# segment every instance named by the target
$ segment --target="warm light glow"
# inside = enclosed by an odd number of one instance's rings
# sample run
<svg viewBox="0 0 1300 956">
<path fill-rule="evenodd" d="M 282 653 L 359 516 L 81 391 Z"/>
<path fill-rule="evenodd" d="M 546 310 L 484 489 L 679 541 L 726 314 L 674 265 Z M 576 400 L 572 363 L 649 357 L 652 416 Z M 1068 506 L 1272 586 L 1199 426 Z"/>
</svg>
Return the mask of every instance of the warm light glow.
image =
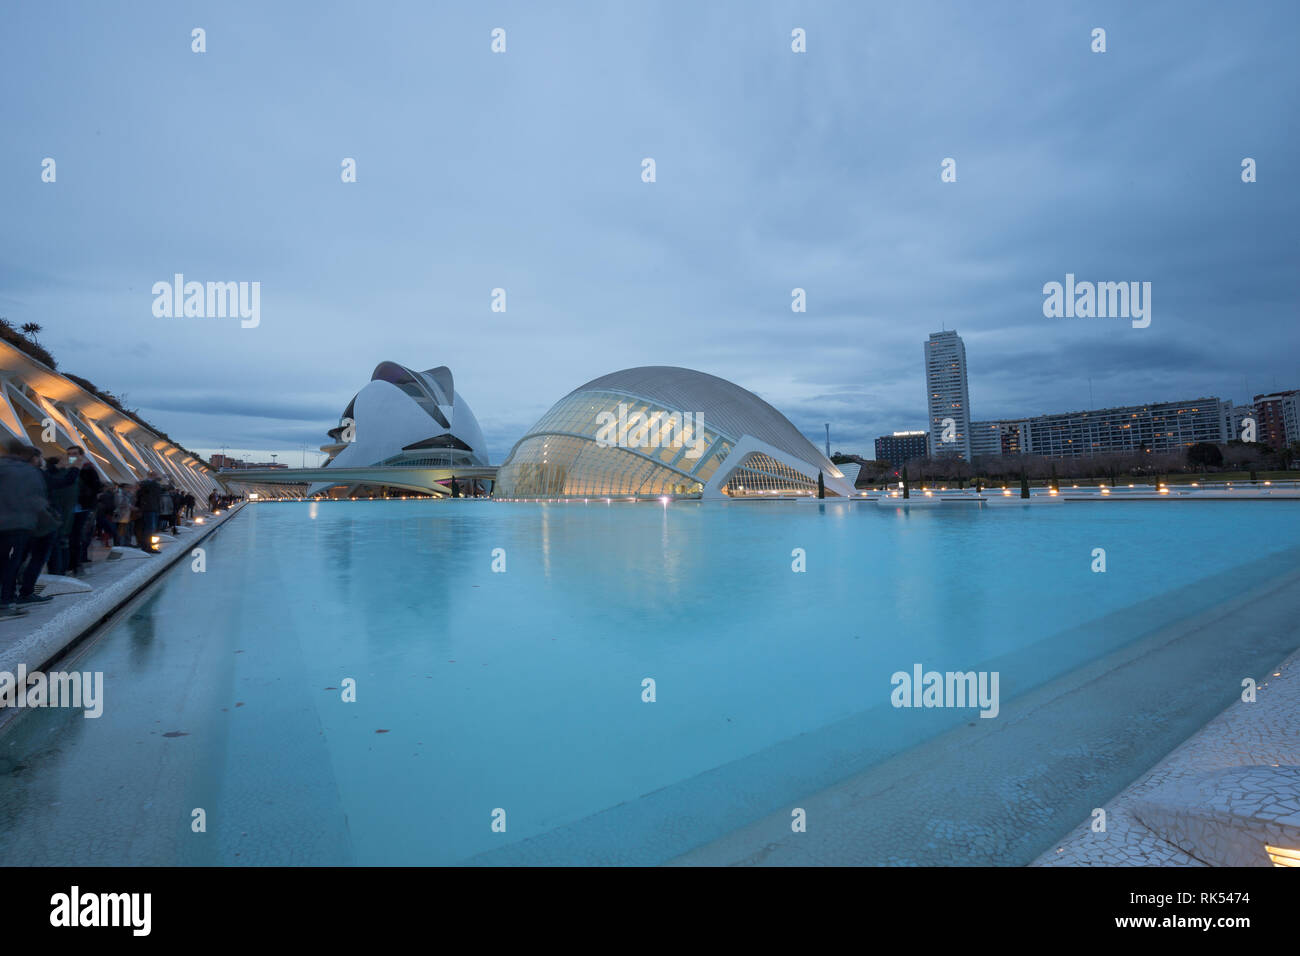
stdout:
<svg viewBox="0 0 1300 956">
<path fill-rule="evenodd" d="M 1002 492 L 1004 496 L 1010 496 L 1011 492 L 1007 489 L 1004 488 Z"/>
<path fill-rule="evenodd" d="M 1157 490 L 1159 494 L 1168 494 L 1170 490 L 1166 487 L 1161 487 Z"/>
<path fill-rule="evenodd" d="M 1266 851 L 1276 867 L 1300 867 L 1300 849 L 1284 848 L 1265 845 Z"/>
<path fill-rule="evenodd" d="M 1049 496 L 1056 496 L 1058 492 L 1057 491 L 1056 489 L 1049 489 L 1049 493 L 1048 491 Z"/>
<path fill-rule="evenodd" d="M 1101 494 L 1104 495 L 1108 495 L 1110 494 L 1110 490 L 1106 488 L 1103 487 L 1101 490 Z"/>
</svg>

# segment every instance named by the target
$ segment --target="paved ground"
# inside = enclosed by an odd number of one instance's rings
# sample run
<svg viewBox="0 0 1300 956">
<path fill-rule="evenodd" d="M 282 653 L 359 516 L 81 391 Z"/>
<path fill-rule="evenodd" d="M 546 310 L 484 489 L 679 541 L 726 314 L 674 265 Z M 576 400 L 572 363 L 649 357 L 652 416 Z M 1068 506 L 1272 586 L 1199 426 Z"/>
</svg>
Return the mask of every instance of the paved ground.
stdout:
<svg viewBox="0 0 1300 956">
<path fill-rule="evenodd" d="M 1238 701 L 1106 805 L 1106 831 L 1093 833 L 1090 818 L 1065 835 L 1058 845 L 1038 858 L 1033 865 L 1050 866 L 1108 865 L 1145 866 L 1268 865 L 1263 830 L 1289 848 L 1300 849 L 1300 666 L 1299 651 L 1270 672 L 1258 688 L 1255 702 Z"/>
<path fill-rule="evenodd" d="M 15 673 L 18 664 L 25 664 L 29 670 L 37 669 L 63 648 L 90 630 L 143 587 L 190 551 L 192 547 L 236 513 L 240 506 L 216 516 L 195 512 L 202 524 L 183 525 L 175 538 L 169 533 L 160 535 L 160 554 L 148 555 L 138 549 L 115 549 L 117 557 L 98 544 L 92 545 L 92 562 L 77 579 L 43 574 L 38 583 L 38 593 L 42 582 L 50 592 L 89 585 L 89 589 L 57 594 L 52 601 L 35 605 L 23 605 L 29 612 L 23 617 L 0 620 L 0 670 Z"/>
</svg>

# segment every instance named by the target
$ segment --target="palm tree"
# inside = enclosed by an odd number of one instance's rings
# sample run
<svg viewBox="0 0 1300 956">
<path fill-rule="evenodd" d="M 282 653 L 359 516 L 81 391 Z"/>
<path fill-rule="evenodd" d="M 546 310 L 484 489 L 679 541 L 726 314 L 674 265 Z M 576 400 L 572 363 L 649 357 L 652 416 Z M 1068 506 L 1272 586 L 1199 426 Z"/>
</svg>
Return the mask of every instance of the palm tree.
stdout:
<svg viewBox="0 0 1300 956">
<path fill-rule="evenodd" d="M 21 325 L 21 330 L 29 339 L 34 344 L 39 344 L 36 337 L 43 329 L 41 325 L 33 322 L 28 322 Z"/>
</svg>

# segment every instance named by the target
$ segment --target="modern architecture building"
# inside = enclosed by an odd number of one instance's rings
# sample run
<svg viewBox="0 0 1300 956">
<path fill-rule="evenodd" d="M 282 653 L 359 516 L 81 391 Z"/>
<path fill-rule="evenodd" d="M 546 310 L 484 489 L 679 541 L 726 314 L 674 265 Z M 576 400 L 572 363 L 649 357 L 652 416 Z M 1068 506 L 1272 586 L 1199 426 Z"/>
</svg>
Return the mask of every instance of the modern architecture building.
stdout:
<svg viewBox="0 0 1300 956">
<path fill-rule="evenodd" d="M 855 491 L 839 469 L 777 410 L 754 394 L 722 378 L 686 368 L 655 366 L 626 369 L 593 379 L 562 398 L 517 442 L 497 472 L 494 496 L 506 498 L 603 497 L 638 498 L 676 496 L 712 498 L 816 494 L 820 474 L 827 496 L 851 496 Z"/>
<path fill-rule="evenodd" d="M 931 457 L 957 456 L 969 461 L 971 457 L 971 428 L 965 344 L 954 330 L 931 333 L 925 347 L 927 398 L 929 417 L 929 449 Z"/>
<path fill-rule="evenodd" d="M 929 434 L 924 431 L 897 431 L 889 435 L 877 437 L 874 443 L 874 455 L 876 460 L 889 462 L 896 465 L 901 465 L 914 459 L 927 457 L 929 453 Z"/>
<path fill-rule="evenodd" d="M 324 469 L 344 470 L 380 466 L 390 469 L 473 468 L 489 465 L 486 444 L 475 415 L 454 386 L 453 374 L 445 365 L 419 372 L 386 360 L 375 367 L 370 381 L 353 397 L 340 417 L 340 424 L 329 432 L 331 442 L 320 447 L 328 457 Z M 337 483 L 315 482 L 307 491 L 312 495 L 336 485 L 349 494 L 365 483 L 350 477 Z M 411 482 L 415 487 L 423 487 L 424 482 Z"/>
<path fill-rule="evenodd" d="M 104 481 L 133 485 L 152 472 L 203 502 L 214 489 L 224 494 L 223 485 L 209 466 L 97 392 L 53 368 L 6 341 L 0 340 L 0 430 L 51 455 L 62 455 L 68 446 L 79 445 Z M 241 485 L 241 490 L 277 494 L 277 489 Z"/>
</svg>

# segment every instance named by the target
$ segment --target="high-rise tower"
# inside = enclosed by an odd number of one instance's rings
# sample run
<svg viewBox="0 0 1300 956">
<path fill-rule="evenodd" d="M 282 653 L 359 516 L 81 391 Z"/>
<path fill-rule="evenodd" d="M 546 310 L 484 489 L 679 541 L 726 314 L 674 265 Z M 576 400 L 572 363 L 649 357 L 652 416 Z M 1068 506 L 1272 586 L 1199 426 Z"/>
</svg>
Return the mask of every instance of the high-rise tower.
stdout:
<svg viewBox="0 0 1300 956">
<path fill-rule="evenodd" d="M 963 341 L 954 330 L 931 334 L 925 345 L 927 400 L 929 415 L 929 450 L 932 457 L 957 455 L 967 461 L 971 460 L 970 414 L 965 350 Z"/>
</svg>

